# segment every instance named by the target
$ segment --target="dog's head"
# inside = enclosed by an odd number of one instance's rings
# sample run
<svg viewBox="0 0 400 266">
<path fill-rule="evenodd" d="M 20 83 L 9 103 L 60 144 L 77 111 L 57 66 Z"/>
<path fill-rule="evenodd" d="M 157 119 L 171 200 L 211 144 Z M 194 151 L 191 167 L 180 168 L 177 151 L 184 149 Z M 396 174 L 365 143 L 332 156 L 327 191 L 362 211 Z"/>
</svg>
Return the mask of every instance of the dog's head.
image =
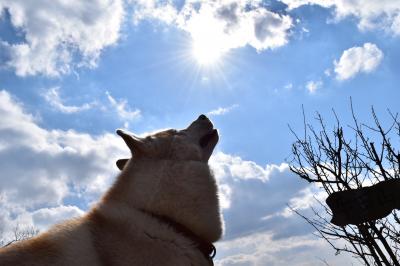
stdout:
<svg viewBox="0 0 400 266">
<path fill-rule="evenodd" d="M 209 159 L 218 141 L 219 137 L 218 133 L 209 119 L 204 115 L 200 115 L 197 120 L 193 121 L 186 129 L 180 130 L 171 129 L 155 133 L 144 138 L 133 135 L 122 130 L 117 130 L 117 134 L 121 136 L 131 151 L 133 158 L 163 159 L 167 160 L 184 161 L 186 160 L 207 162 Z M 129 159 L 122 159 L 117 161 L 118 168 L 122 170 Z"/>
</svg>

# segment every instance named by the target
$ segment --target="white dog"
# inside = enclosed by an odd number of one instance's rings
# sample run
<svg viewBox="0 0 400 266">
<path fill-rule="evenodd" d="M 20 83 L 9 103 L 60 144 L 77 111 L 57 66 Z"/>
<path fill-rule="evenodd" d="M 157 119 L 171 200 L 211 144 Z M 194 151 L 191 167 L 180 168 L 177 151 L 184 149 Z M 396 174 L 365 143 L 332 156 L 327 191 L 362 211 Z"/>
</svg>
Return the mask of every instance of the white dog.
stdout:
<svg viewBox="0 0 400 266">
<path fill-rule="evenodd" d="M 117 161 L 117 165 L 122 171 L 113 185 L 98 204 L 83 217 L 74 219 L 58 225 L 34 238 L 16 243 L 0 250 L 0 265 L 107 265 L 175 265 L 212 265 L 212 254 L 215 250 L 212 244 L 220 238 L 222 233 L 221 217 L 219 211 L 216 182 L 207 164 L 209 158 L 220 137 L 207 116 L 202 115 L 184 130 L 165 130 L 142 139 L 118 129 L 117 134 L 121 136 L 131 151 L 132 158 Z"/>
</svg>

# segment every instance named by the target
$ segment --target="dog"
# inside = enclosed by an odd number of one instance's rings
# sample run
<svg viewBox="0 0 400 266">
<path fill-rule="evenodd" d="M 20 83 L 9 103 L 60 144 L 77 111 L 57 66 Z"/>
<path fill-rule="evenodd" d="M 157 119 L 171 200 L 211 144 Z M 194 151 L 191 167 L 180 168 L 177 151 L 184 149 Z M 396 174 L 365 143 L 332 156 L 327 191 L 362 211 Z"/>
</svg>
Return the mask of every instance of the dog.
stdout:
<svg viewBox="0 0 400 266">
<path fill-rule="evenodd" d="M 176 266 L 196 265 L 213 265 L 212 259 L 215 249 L 212 244 L 222 236 L 222 221 L 219 207 L 216 181 L 208 165 L 208 161 L 219 139 L 218 132 L 206 115 L 201 115 L 184 130 L 166 130 L 142 138 L 118 129 L 117 134 L 122 137 L 132 154 L 131 158 L 118 160 L 117 165 L 121 171 L 115 182 L 98 203 L 82 217 L 76 218 L 57 225 L 33 238 L 15 243 L 5 248 L 0 248 L 0 265 L 19 265 L 23 266 L 64 265 L 111 265 L 172 265 Z"/>
</svg>

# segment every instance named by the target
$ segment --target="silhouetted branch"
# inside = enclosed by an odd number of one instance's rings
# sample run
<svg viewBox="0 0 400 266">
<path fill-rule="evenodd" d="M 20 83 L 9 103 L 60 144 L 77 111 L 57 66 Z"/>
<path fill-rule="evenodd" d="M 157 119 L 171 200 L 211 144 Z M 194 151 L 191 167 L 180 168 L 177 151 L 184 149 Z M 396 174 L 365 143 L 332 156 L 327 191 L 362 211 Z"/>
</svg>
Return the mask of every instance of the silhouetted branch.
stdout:
<svg viewBox="0 0 400 266">
<path fill-rule="evenodd" d="M 336 113 L 333 111 L 336 122 L 332 130 L 328 129 L 321 115 L 317 113 L 315 119 L 317 127 L 307 123 L 303 108 L 304 136 L 301 138 L 290 128 L 295 138 L 292 148 L 292 156 L 289 162 L 290 170 L 306 181 L 324 189 L 327 196 L 335 192 L 360 188 L 395 178 L 400 178 L 400 147 L 392 144 L 400 142 L 400 123 L 397 115 L 388 110 L 391 123 L 387 129 L 381 124 L 374 109 L 371 109 L 373 121 L 372 125 L 361 124 L 356 117 L 353 106 L 351 101 L 351 110 L 353 123 L 347 127 L 347 136 Z M 322 201 L 318 201 L 318 208 L 311 208 L 314 217 L 310 218 L 291 208 L 297 214 L 313 227 L 318 236 L 325 240 L 338 253 L 347 252 L 367 265 L 393 265 L 400 266 L 400 218 L 396 210 L 386 217 L 375 221 L 371 221 L 356 225 L 336 226 L 327 219 L 332 215 L 329 208 Z M 391 141 L 396 138 L 396 142 Z"/>
<path fill-rule="evenodd" d="M 2 238 L 1 237 L 0 244 L 0 248 L 2 247 L 6 247 L 16 242 L 28 239 L 33 237 L 39 233 L 39 230 L 34 228 L 33 226 L 32 226 L 21 228 L 18 223 L 14 228 L 13 231 L 13 238 L 10 240 L 6 241 Z"/>
</svg>

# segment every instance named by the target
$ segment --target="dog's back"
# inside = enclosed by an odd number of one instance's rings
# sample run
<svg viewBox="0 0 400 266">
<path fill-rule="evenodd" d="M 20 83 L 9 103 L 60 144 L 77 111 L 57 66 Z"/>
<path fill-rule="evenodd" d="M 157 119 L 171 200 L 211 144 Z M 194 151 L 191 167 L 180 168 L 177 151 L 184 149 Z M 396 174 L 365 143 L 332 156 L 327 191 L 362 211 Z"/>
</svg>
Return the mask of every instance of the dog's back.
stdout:
<svg viewBox="0 0 400 266">
<path fill-rule="evenodd" d="M 192 247 L 197 244 L 192 242 L 162 223 L 139 211 L 125 210 L 123 206 L 109 206 L 92 210 L 87 216 L 55 226 L 45 233 L 31 239 L 15 243 L 7 247 L 0 249 L 0 265 L 38 266 L 49 265 L 83 265 L 87 266 L 96 265 L 178 265 L 209 265 L 209 261 L 196 249 Z M 113 218 L 107 217 L 114 214 Z M 110 207 L 115 209 L 106 209 Z"/>
<path fill-rule="evenodd" d="M 46 232 L 28 240 L 21 241 L 0 249 L 0 265 L 19 265 L 23 266 L 56 265 L 99 265 L 93 247 L 88 224 L 85 221 L 85 219 L 74 219 L 59 225 L 55 226 Z"/>
</svg>

